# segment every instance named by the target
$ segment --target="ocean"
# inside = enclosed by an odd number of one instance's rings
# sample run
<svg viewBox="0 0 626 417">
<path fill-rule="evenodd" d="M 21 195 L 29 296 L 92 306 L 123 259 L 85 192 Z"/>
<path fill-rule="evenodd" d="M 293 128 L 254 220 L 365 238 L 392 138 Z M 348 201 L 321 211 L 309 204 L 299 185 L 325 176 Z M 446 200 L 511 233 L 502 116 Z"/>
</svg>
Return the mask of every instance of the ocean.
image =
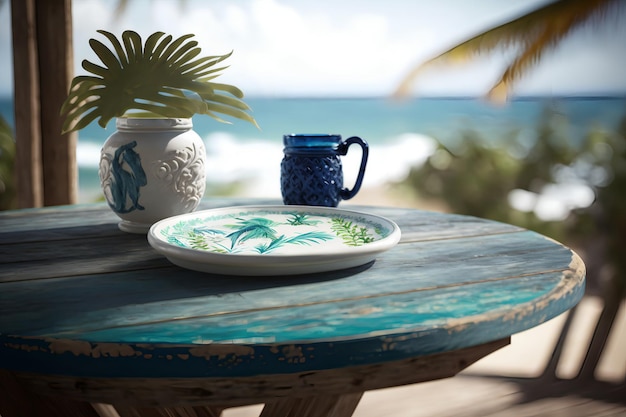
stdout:
<svg viewBox="0 0 626 417">
<path fill-rule="evenodd" d="M 544 111 L 549 107 L 564 115 L 569 121 L 568 134 L 574 144 L 580 142 L 592 127 L 614 131 L 626 113 L 626 97 L 582 98 L 533 98 L 517 99 L 501 106 L 470 98 L 423 98 L 397 102 L 382 98 L 249 98 L 245 101 L 251 106 L 260 130 L 245 122 L 236 120 L 231 124 L 220 123 L 207 116 L 193 116 L 194 128 L 205 141 L 207 152 L 207 195 L 218 194 L 244 195 L 250 197 L 280 197 L 280 162 L 282 158 L 282 135 L 289 133 L 337 133 L 344 137 L 359 136 L 369 142 L 370 156 L 362 188 L 376 187 L 389 182 L 402 180 L 412 166 L 422 163 L 434 149 L 437 140 L 447 143 L 455 141 L 462 129 L 472 129 L 488 140 L 496 143 L 514 129 L 521 129 L 529 140 L 533 139 L 534 131 Z M 79 170 L 79 202 L 89 202 L 100 198 L 99 181 L 97 171 L 101 145 L 116 128 L 112 120 L 104 130 L 95 123 L 80 131 L 77 155 Z M 344 159 L 345 186 L 352 186 L 360 159 L 359 147 L 353 147 Z M 0 98 L 0 114 L 12 124 L 12 103 L 10 98 Z"/>
</svg>

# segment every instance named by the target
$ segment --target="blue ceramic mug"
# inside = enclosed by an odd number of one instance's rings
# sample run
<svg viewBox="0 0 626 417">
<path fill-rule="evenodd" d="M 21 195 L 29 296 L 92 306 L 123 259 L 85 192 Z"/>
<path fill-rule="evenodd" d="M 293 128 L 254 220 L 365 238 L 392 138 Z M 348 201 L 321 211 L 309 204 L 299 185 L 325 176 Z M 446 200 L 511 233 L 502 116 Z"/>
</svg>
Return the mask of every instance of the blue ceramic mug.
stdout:
<svg viewBox="0 0 626 417">
<path fill-rule="evenodd" d="M 291 205 L 306 205 L 336 207 L 340 201 L 350 199 L 356 195 L 361 186 L 368 157 L 368 146 L 367 142 L 356 136 L 343 141 L 340 135 L 332 134 L 291 134 L 283 136 L 284 148 L 284 157 L 281 163 L 281 191 L 284 204 Z M 347 154 L 349 147 L 354 144 L 359 145 L 362 149 L 362 156 L 358 175 L 354 187 L 349 189 L 343 187 L 343 172 L 340 156 Z"/>
</svg>

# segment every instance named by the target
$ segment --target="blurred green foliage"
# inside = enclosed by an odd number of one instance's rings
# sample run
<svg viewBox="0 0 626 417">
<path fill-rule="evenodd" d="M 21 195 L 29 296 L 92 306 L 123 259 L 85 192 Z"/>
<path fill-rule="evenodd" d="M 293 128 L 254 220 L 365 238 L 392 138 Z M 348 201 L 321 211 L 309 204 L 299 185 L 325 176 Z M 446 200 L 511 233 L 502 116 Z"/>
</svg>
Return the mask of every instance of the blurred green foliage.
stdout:
<svg viewBox="0 0 626 417">
<path fill-rule="evenodd" d="M 620 282 L 623 289 L 626 277 L 626 116 L 614 132 L 591 127 L 580 144 L 569 138 L 569 121 L 554 108 L 547 108 L 533 134 L 513 126 L 505 137 L 496 139 L 483 137 L 475 130 L 467 128 L 459 132 L 457 141 L 447 146 L 439 142 L 436 150 L 423 165 L 413 168 L 406 181 L 421 199 L 436 200 L 449 208 L 452 212 L 471 215 L 514 224 L 554 238 L 579 251 L 587 266 L 591 290 L 604 281 Z M 532 207 L 514 208 L 510 201 L 514 189 L 537 200 L 548 187 L 557 188 L 569 183 L 584 184 L 596 197 L 588 207 L 571 207 L 566 217 L 552 220 L 540 217 Z"/>
<path fill-rule="evenodd" d="M 15 147 L 15 143 L 12 130 L 7 121 L 0 115 L 0 210 L 4 210 L 16 208 L 17 204 L 16 197 L 16 188 L 14 175 Z"/>
</svg>

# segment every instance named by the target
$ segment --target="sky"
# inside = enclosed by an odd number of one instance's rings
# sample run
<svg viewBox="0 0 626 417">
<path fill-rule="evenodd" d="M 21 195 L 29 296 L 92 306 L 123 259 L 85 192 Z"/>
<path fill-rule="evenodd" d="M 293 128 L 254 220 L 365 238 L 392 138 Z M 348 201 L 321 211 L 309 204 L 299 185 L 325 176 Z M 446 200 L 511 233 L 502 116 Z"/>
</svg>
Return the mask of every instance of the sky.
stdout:
<svg viewBox="0 0 626 417">
<path fill-rule="evenodd" d="M 412 0 L 147 0 L 129 0 L 130 6 L 120 17 L 114 14 L 118 0 L 73 0 L 74 55 L 77 75 L 85 73 L 79 63 L 84 59 L 99 62 L 87 43 L 91 37 L 108 43 L 96 30 L 105 29 L 119 36 L 126 29 L 136 30 L 144 38 L 158 30 L 178 36 L 192 32 L 206 56 L 234 52 L 227 62 L 230 66 L 217 81 L 238 85 L 249 96 L 385 96 L 391 94 L 411 68 L 488 27 L 505 22 L 538 5 L 544 4 L 547 0 Z M 569 36 L 557 49 L 547 55 L 517 85 L 515 93 L 519 95 L 565 95 L 626 94 L 624 67 L 626 60 L 626 7 L 620 7 L 601 25 L 589 25 Z M 440 68 L 426 72 L 415 85 L 414 94 L 424 96 L 479 96 L 486 93 L 505 68 L 506 53 L 497 52 L 478 59 L 465 66 Z M 12 91 L 11 35 L 9 1 L 3 1 L 0 7 L 0 96 L 10 96 Z"/>
</svg>

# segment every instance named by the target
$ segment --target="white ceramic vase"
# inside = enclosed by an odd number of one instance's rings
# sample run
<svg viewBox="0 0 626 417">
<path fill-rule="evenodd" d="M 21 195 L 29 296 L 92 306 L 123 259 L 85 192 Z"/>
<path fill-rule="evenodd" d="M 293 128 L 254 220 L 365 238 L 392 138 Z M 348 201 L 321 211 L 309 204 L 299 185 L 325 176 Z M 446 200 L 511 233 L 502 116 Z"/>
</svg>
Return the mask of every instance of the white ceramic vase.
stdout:
<svg viewBox="0 0 626 417">
<path fill-rule="evenodd" d="M 107 139 L 102 148 L 99 169 L 100 180 L 104 195 L 110 207 L 122 220 L 118 225 L 121 230 L 133 233 L 146 233 L 152 224 L 164 218 L 195 211 L 203 196 L 206 188 L 205 173 L 206 152 L 202 139 L 193 129 L 192 120 L 188 118 L 117 118 L 116 123 L 116 131 Z"/>
</svg>

